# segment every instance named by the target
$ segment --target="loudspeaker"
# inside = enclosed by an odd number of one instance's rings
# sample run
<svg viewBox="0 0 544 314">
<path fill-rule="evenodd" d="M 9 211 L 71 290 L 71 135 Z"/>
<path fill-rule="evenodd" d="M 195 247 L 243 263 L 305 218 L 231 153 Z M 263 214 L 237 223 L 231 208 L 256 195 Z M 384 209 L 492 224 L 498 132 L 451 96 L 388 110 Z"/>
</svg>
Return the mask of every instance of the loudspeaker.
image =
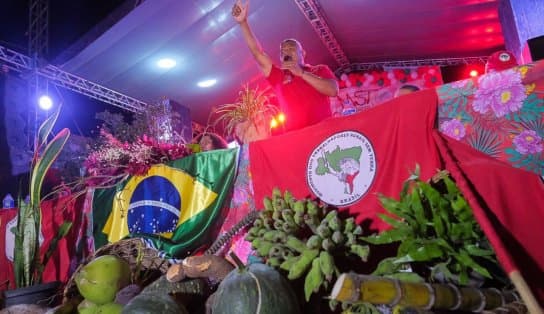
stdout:
<svg viewBox="0 0 544 314">
<path fill-rule="evenodd" d="M 544 35 L 542 36 L 536 37 L 528 40 L 527 42 L 530 52 L 532 60 L 532 61 L 536 61 L 542 59 L 544 59 Z"/>
</svg>

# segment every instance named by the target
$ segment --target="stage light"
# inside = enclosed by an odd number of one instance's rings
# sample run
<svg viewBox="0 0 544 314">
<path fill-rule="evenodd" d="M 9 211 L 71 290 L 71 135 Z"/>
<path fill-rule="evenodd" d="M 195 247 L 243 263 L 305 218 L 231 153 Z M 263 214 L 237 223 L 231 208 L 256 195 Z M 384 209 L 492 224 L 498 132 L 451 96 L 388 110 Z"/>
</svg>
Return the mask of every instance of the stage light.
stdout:
<svg viewBox="0 0 544 314">
<path fill-rule="evenodd" d="M 285 117 L 284 113 L 279 113 L 277 117 L 278 122 L 283 124 L 285 121 Z"/>
<path fill-rule="evenodd" d="M 39 104 L 40 108 L 44 110 L 48 110 L 52 108 L 53 104 L 52 100 L 49 96 L 45 95 L 44 95 L 39 98 Z"/>
<path fill-rule="evenodd" d="M 202 88 L 205 88 L 210 87 L 216 84 L 217 80 L 213 79 L 208 79 L 210 80 L 204 80 L 197 83 L 198 86 Z"/>
<path fill-rule="evenodd" d="M 273 129 L 277 127 L 278 125 L 278 120 L 277 122 L 276 118 L 272 118 L 270 122 L 270 128 Z"/>
<path fill-rule="evenodd" d="M 168 58 L 162 58 L 164 59 L 160 59 L 157 63 L 157 66 L 164 69 L 169 69 L 175 67 L 177 63 L 176 62 L 175 60 Z"/>
<path fill-rule="evenodd" d="M 477 77 L 479 74 L 477 70 L 471 70 L 469 73 L 470 76 L 473 77 Z"/>
</svg>

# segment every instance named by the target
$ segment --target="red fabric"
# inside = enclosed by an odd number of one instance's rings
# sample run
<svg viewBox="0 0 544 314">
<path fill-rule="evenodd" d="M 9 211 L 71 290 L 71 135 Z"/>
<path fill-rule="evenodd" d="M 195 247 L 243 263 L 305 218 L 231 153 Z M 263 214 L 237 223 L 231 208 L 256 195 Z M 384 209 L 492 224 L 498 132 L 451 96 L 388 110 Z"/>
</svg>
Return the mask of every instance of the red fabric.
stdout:
<svg viewBox="0 0 544 314">
<path fill-rule="evenodd" d="M 493 247 L 501 264 L 507 273 L 518 270 L 529 285 L 542 306 L 544 306 L 544 254 L 542 241 L 544 241 L 544 184 L 539 176 L 530 172 L 513 167 L 478 151 L 467 145 L 452 139 L 443 137 L 436 132 L 435 136 L 439 148 L 449 170 L 473 209 L 474 215 Z"/>
<path fill-rule="evenodd" d="M 372 226 L 382 231 L 389 226 L 375 216 L 377 212 L 383 212 L 377 197 L 378 192 L 391 196 L 398 196 L 403 183 L 419 163 L 421 167 L 421 176 L 425 180 L 431 177 L 440 166 L 440 160 L 431 133 L 435 119 L 437 97 L 434 88 L 394 99 L 387 103 L 364 112 L 344 117 L 330 119 L 298 131 L 249 144 L 250 154 L 250 165 L 254 189 L 256 208 L 262 208 L 262 197 L 271 195 L 272 189 L 277 186 L 283 190 L 288 189 L 298 198 L 309 196 L 314 197 L 306 180 L 307 164 L 314 149 L 330 136 L 338 132 L 351 130 L 359 132 L 368 138 L 372 145 L 376 156 L 376 175 L 367 193 L 357 202 L 349 206 L 350 211 L 356 214 L 359 222 L 365 219 L 372 219 Z M 360 173 L 355 179 L 355 184 L 360 180 L 364 173 Z M 331 175 L 326 180 L 339 180 Z"/>
<path fill-rule="evenodd" d="M 42 210 L 42 232 L 44 240 L 40 248 L 43 257 L 51 241 L 56 234 L 60 225 L 65 221 L 72 221 L 73 223 L 71 230 L 66 237 L 60 240 L 57 248 L 54 252 L 45 268 L 42 281 L 46 282 L 58 280 L 65 283 L 70 277 L 71 273 L 77 265 L 76 252 L 78 249 L 80 233 L 85 224 L 81 209 L 83 205 L 84 197 L 73 200 L 73 195 L 60 198 L 42 202 L 41 206 Z M 6 224 L 16 216 L 17 209 L 0 210 L 0 229 L 2 236 L 0 243 L 0 283 L 9 280 L 9 287 L 5 284 L 0 286 L 0 291 L 10 288 L 14 288 L 14 281 L 13 264 L 6 256 L 6 235 L 9 230 L 6 230 Z M 85 251 L 85 246 L 81 247 Z"/>
<path fill-rule="evenodd" d="M 331 116 L 330 102 L 329 97 L 319 92 L 300 77 L 292 76 L 290 83 L 284 83 L 285 73 L 273 64 L 271 72 L 267 79 L 274 88 L 280 104 L 280 106 L 286 117 L 285 128 L 286 131 L 298 129 L 317 123 Z M 325 65 L 320 65 L 314 66 L 306 65 L 303 70 L 323 78 L 330 79 L 335 79 L 333 72 Z"/>
<path fill-rule="evenodd" d="M 358 222 L 366 218 L 373 219 L 371 225 L 381 230 L 389 227 L 374 216 L 382 210 L 376 197 L 378 192 L 391 197 L 398 197 L 403 182 L 417 162 L 421 167 L 421 178 L 426 181 L 438 168 L 445 168 L 450 172 L 473 209 L 474 215 L 493 247 L 501 264 L 507 273 L 518 270 L 534 293 L 541 305 L 544 305 L 544 251 L 541 246 L 544 239 L 544 184 L 541 178 L 535 174 L 511 166 L 476 150 L 465 144 L 453 139 L 443 137 L 438 131 L 433 129 L 436 106 L 436 95 L 430 89 L 401 97 L 362 113 L 346 117 L 331 119 L 299 131 L 249 144 L 250 154 L 250 164 L 257 208 L 262 208 L 262 197 L 271 195 L 273 187 L 290 190 L 298 198 L 314 196 L 305 178 L 308 160 L 313 150 L 332 134 L 347 130 L 357 130 L 369 138 L 375 150 L 377 159 L 376 177 L 367 194 L 359 201 L 349 206 L 351 212 L 357 214 Z"/>
</svg>

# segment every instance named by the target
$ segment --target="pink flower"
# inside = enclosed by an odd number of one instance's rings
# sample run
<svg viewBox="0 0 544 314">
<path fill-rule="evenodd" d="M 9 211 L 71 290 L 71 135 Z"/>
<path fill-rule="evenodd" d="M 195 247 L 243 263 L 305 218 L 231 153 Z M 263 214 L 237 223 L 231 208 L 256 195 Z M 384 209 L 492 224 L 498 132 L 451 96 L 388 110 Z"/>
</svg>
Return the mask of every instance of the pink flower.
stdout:
<svg viewBox="0 0 544 314">
<path fill-rule="evenodd" d="M 466 133 L 464 125 L 457 119 L 450 119 L 452 120 L 445 121 L 441 124 L 440 129 L 444 134 L 457 140 L 461 140 L 465 135 Z"/>
<path fill-rule="evenodd" d="M 541 137 L 537 135 L 536 131 L 532 130 L 525 130 L 518 135 L 513 139 L 513 143 L 515 147 L 516 151 L 522 154 L 531 154 L 538 153 L 542 152 L 543 148 L 543 143 Z"/>
<path fill-rule="evenodd" d="M 492 72 L 482 76 L 479 79 L 479 87 L 475 94 L 475 99 L 473 103 L 473 109 L 478 112 L 484 114 L 491 109 L 496 117 L 501 117 L 511 112 L 516 112 L 521 108 L 526 97 L 525 88 L 521 82 L 521 77 L 520 73 L 514 70 L 508 70 L 500 72 Z"/>
</svg>

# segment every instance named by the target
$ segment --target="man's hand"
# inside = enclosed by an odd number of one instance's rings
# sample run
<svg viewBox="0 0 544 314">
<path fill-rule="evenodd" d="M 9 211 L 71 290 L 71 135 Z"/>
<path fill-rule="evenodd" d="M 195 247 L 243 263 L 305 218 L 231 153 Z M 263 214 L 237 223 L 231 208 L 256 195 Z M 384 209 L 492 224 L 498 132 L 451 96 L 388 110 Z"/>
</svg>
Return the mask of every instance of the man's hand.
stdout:
<svg viewBox="0 0 544 314">
<path fill-rule="evenodd" d="M 281 69 L 283 70 L 287 70 L 293 74 L 295 76 L 302 76 L 304 72 L 302 68 L 297 61 L 283 61 L 281 65 Z"/>
<path fill-rule="evenodd" d="M 241 0 L 237 0 L 232 9 L 231 13 L 234 19 L 237 23 L 242 23 L 246 21 L 247 21 L 248 12 L 249 8 L 249 0 L 247 0 L 243 5 Z"/>
</svg>

